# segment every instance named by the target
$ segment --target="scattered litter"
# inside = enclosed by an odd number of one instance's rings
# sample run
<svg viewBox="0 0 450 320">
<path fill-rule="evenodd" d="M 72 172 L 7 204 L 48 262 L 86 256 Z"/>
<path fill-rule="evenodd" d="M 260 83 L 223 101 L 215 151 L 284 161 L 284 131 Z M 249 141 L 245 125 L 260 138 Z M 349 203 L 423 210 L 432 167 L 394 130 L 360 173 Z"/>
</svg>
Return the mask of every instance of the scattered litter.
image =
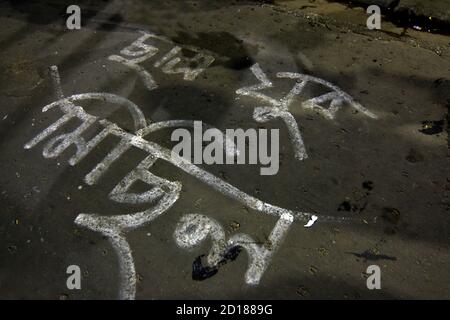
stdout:
<svg viewBox="0 0 450 320">
<path fill-rule="evenodd" d="M 427 135 L 433 135 L 438 134 L 443 132 L 444 120 L 439 120 L 441 121 L 423 121 L 422 124 L 422 129 L 419 130 L 419 133 L 420 132 Z"/>
<path fill-rule="evenodd" d="M 238 230 L 240 227 L 240 223 L 236 221 L 231 221 L 230 224 L 231 229 L 234 231 Z"/>
<path fill-rule="evenodd" d="M 79 185 L 78 188 L 78 190 L 82 190 L 83 186 L 81 185 Z"/>
<path fill-rule="evenodd" d="M 6 114 L 3 118 L 2 120 L 6 120 L 8 118 L 8 114 Z"/>
<path fill-rule="evenodd" d="M 363 258 L 365 262 L 370 261 L 388 260 L 392 261 L 396 261 L 397 259 L 396 257 L 392 256 L 385 255 L 378 252 L 374 252 L 374 250 L 367 250 L 361 253 L 347 252 L 345 253 L 350 254 L 351 254 L 357 257 L 358 258 Z"/>
<path fill-rule="evenodd" d="M 308 228 L 312 226 L 318 218 L 316 215 L 312 215 L 310 219 L 307 223 L 307 224 L 304 225 L 304 227 Z"/>
</svg>

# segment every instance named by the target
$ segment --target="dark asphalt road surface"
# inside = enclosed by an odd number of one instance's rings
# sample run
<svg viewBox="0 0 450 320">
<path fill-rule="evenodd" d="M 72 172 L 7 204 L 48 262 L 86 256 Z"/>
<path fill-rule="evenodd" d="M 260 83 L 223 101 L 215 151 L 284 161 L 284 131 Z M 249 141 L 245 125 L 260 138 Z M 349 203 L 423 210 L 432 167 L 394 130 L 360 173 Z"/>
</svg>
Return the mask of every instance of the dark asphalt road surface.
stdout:
<svg viewBox="0 0 450 320">
<path fill-rule="evenodd" d="M 450 104 L 450 37 L 403 29 L 386 21 L 380 31 L 366 30 L 364 10 L 335 3 L 311 8 L 299 0 L 262 5 L 254 2 L 196 1 L 78 1 L 83 13 L 81 30 L 67 30 L 65 6 L 61 1 L 37 2 L 3 1 L 0 6 L 0 174 L 0 299 L 116 299 L 123 290 L 123 283 L 136 281 L 136 299 L 333 299 L 450 298 L 450 254 L 448 108 Z M 58 68 L 64 97 L 97 91 L 126 98 L 140 108 L 148 124 L 171 120 L 200 120 L 222 130 L 230 128 L 280 129 L 280 170 L 275 176 L 259 175 L 260 165 L 201 165 L 197 166 L 251 196 L 290 211 L 311 213 L 320 217 L 312 227 L 304 228 L 305 221 L 295 219 L 277 250 L 269 237 L 279 218 L 251 209 L 254 202 L 235 199 L 167 161 L 159 160 L 147 171 L 168 181 L 180 181 L 179 199 L 158 218 L 122 234 L 131 251 L 136 274 L 131 280 L 122 241 L 75 223 L 80 213 L 113 217 L 145 210 L 165 202 L 138 204 L 120 203 L 111 199 L 110 193 L 149 153 L 133 146 L 112 164 L 96 184 L 88 185 L 83 178 L 121 141 L 118 135 L 110 135 L 74 166 L 68 162 L 77 151 L 73 143 L 57 157 L 48 156 L 56 149 L 48 148 L 50 139 L 75 130 L 82 122 L 74 118 L 30 150 L 23 147 L 64 114 L 58 107 L 42 113 L 42 108 L 60 98 L 49 69 L 52 65 Z M 300 162 L 294 155 L 293 143 L 285 122 L 279 118 L 263 123 L 254 120 L 253 113 L 256 107 L 270 107 L 270 103 L 251 96 L 238 95 L 237 90 L 260 83 L 250 69 L 257 64 L 273 85 L 259 91 L 279 102 L 299 80 L 278 76 L 280 72 L 307 74 L 337 86 L 377 118 L 369 116 L 346 101 L 332 119 L 316 108 L 308 110 L 303 102 L 331 90 L 317 83 L 292 99 L 288 109 L 301 133 L 308 157 Z M 189 249 L 179 247 L 174 234 L 183 216 L 194 213 L 214 219 L 222 228 L 226 241 L 240 232 L 250 235 L 255 246 L 273 253 L 258 285 L 248 284 L 245 277 L 249 263 L 249 253 L 244 249 L 229 252 L 218 268 L 208 268 L 206 258 L 214 241 L 209 238 Z M 135 121 L 123 104 L 97 100 L 78 102 L 88 114 L 116 123 L 126 135 L 135 132 Z M 110 59 L 142 36 L 144 30 L 165 38 L 145 40 L 160 51 L 132 66 Z M 204 60 L 184 63 L 198 54 L 215 59 L 205 69 L 190 78 L 159 61 L 176 46 L 182 49 L 176 53 L 184 67 L 196 69 Z M 367 290 L 365 269 L 372 264 L 381 268 L 381 290 Z M 173 127 L 151 133 L 145 138 L 170 150 L 175 144 L 169 140 Z M 66 285 L 68 265 L 81 267 L 81 290 L 69 290 Z M 97 122 L 83 136 L 92 138 L 105 127 Z M 145 180 L 133 184 L 132 193 L 150 190 Z M 143 70 L 154 79 L 150 83 Z M 327 222 L 322 216 L 335 218 Z"/>
</svg>

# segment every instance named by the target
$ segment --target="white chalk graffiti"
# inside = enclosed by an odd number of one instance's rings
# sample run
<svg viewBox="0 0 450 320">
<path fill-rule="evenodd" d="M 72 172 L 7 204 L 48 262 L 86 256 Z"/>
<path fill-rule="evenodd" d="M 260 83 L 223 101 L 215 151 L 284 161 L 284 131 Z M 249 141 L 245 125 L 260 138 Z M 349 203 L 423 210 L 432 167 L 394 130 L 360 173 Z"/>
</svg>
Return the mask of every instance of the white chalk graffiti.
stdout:
<svg viewBox="0 0 450 320">
<path fill-rule="evenodd" d="M 218 222 L 213 219 L 206 216 L 195 214 L 185 215 L 179 223 L 175 231 L 174 235 L 177 245 L 183 248 L 190 248 L 199 244 L 209 236 L 212 238 L 212 246 L 207 258 L 208 264 L 212 266 L 216 265 L 224 258 L 224 254 L 232 248 L 237 246 L 243 248 L 247 251 L 249 258 L 249 265 L 245 277 L 246 284 L 257 285 L 266 269 L 273 254 L 277 250 L 293 221 L 293 216 L 288 213 L 284 213 L 280 217 L 267 240 L 265 244 L 259 245 L 247 234 L 238 234 L 233 236 L 227 241 L 225 238 L 225 232 Z"/>
<path fill-rule="evenodd" d="M 85 176 L 85 183 L 94 185 L 108 170 L 111 165 L 123 154 L 132 147 L 145 151 L 149 154 L 140 164 L 120 181 L 109 194 L 110 199 L 119 203 L 134 204 L 151 204 L 150 208 L 141 212 L 114 216 L 104 216 L 96 214 L 81 213 L 76 218 L 75 223 L 101 233 L 108 238 L 118 254 L 121 270 L 120 299 L 134 299 L 136 289 L 136 273 L 131 249 L 126 239 L 126 233 L 134 229 L 149 223 L 167 211 L 177 200 L 180 194 L 181 182 L 172 182 L 152 174 L 149 170 L 158 159 L 168 162 L 223 194 L 258 212 L 268 214 L 278 219 L 266 246 L 258 246 L 248 235 L 242 234 L 233 236 L 226 242 L 226 246 L 215 244 L 215 255 L 210 255 L 209 263 L 214 264 L 225 247 L 236 246 L 243 247 L 249 253 L 250 261 L 245 278 L 248 284 L 257 284 L 290 225 L 294 220 L 307 222 L 304 227 L 311 227 L 318 218 L 316 215 L 284 209 L 262 201 L 241 191 L 237 188 L 173 153 L 168 149 L 145 139 L 146 135 L 159 129 L 173 127 L 177 125 L 191 125 L 191 121 L 177 120 L 148 124 L 139 107 L 126 98 L 107 93 L 91 93 L 77 94 L 64 98 L 59 83 L 59 76 L 57 68 L 53 66 L 51 71 L 60 99 L 43 107 L 43 113 L 58 106 L 63 115 L 24 146 L 28 150 L 48 138 L 71 119 L 78 119 L 83 123 L 72 132 L 60 134 L 50 139 L 43 149 L 43 156 L 47 158 L 57 157 L 70 146 L 74 145 L 76 149 L 75 155 L 69 159 L 69 165 L 76 165 L 104 139 L 109 135 L 120 138 L 120 141 L 112 151 Z M 88 113 L 76 103 L 90 100 L 96 100 L 125 107 L 134 119 L 135 133 L 129 133 L 115 124 L 105 119 L 101 119 Z M 222 243 L 224 239 L 216 222 L 203 216 L 188 216 L 183 218 L 175 234 L 177 243 L 183 247 L 194 245 L 200 241 L 203 233 L 190 235 L 183 226 L 190 224 L 198 225 L 197 221 Z M 128 192 L 132 184 L 139 180 L 150 185 L 150 190 L 139 194 Z M 88 142 L 80 135 L 96 123 L 104 128 Z M 349 219 L 327 216 L 319 216 L 322 221 L 344 221 Z"/>
<path fill-rule="evenodd" d="M 162 72 L 169 74 L 183 74 L 183 79 L 189 81 L 193 80 L 209 66 L 213 63 L 215 59 L 212 55 L 204 53 L 195 47 L 189 46 L 183 46 L 175 45 L 170 51 L 166 53 L 152 65 L 156 68 L 161 68 Z M 109 60 L 121 63 L 138 73 L 147 89 L 152 90 L 158 87 L 158 86 L 152 75 L 144 68 L 139 64 L 148 60 L 158 54 L 160 49 L 154 45 L 145 42 L 149 40 L 162 42 L 171 45 L 175 44 L 167 38 L 145 31 L 140 31 L 143 35 L 131 44 L 120 51 L 120 55 L 112 55 L 108 57 Z M 192 58 L 183 56 L 181 50 L 187 50 L 195 54 Z"/>
<path fill-rule="evenodd" d="M 136 292 L 136 272 L 131 248 L 126 237 L 128 232 L 148 224 L 169 210 L 180 196 L 182 185 L 179 181 L 170 181 L 149 172 L 156 161 L 161 160 L 169 163 L 206 184 L 218 192 L 237 201 L 249 209 L 275 217 L 277 221 L 265 244 L 258 244 L 248 234 L 236 234 L 226 239 L 225 232 L 218 222 L 204 215 L 188 214 L 182 217 L 175 229 L 174 236 L 176 244 L 182 248 L 190 248 L 198 245 L 208 237 L 212 238 L 212 246 L 206 260 L 210 267 L 217 266 L 232 248 L 243 248 L 248 254 L 249 262 L 244 281 L 252 286 L 258 284 L 286 234 L 294 221 L 304 221 L 304 228 L 310 228 L 317 220 L 334 222 L 353 221 L 348 218 L 318 215 L 286 209 L 267 203 L 244 192 L 168 149 L 146 139 L 151 133 L 165 128 L 194 127 L 194 120 L 171 120 L 154 123 L 147 121 L 141 109 L 128 99 L 114 94 L 101 92 L 75 94 L 65 97 L 61 87 L 61 81 L 57 66 L 51 66 L 50 71 L 58 100 L 43 107 L 43 113 L 57 108 L 62 112 L 62 116 L 23 146 L 29 150 L 47 139 L 42 152 L 45 158 L 57 158 L 70 147 L 75 145 L 75 152 L 67 162 L 74 167 L 110 135 L 120 140 L 109 153 L 86 174 L 84 180 L 87 185 L 95 185 L 108 171 L 110 167 L 132 148 L 144 151 L 148 155 L 110 191 L 108 198 L 118 203 L 135 205 L 140 204 L 149 205 L 146 210 L 114 216 L 101 215 L 94 213 L 81 213 L 75 218 L 75 223 L 102 234 L 109 239 L 118 256 L 121 273 L 119 298 L 124 299 L 134 299 Z M 302 107 L 317 110 L 328 119 L 333 119 L 345 102 L 355 109 L 372 118 L 377 117 L 358 103 L 350 96 L 334 85 L 321 79 L 299 73 L 279 72 L 277 78 L 295 79 L 296 83 L 286 96 L 278 100 L 263 94 L 261 90 L 273 87 L 272 83 L 259 65 L 255 64 L 250 69 L 260 83 L 236 90 L 237 95 L 250 96 L 269 105 L 255 107 L 253 118 L 258 122 L 265 122 L 277 118 L 282 119 L 288 128 L 296 158 L 304 161 L 308 156 L 297 122 L 289 110 L 296 96 L 303 94 L 305 86 L 309 83 L 320 84 L 332 91 L 303 102 Z M 150 72 L 140 65 L 161 53 L 155 42 L 167 43 L 172 47 L 153 63 L 153 67 L 158 68 L 165 74 L 182 74 L 185 81 L 192 81 L 214 62 L 214 55 L 190 46 L 180 46 L 165 38 L 149 32 L 141 32 L 142 36 L 120 51 L 120 55 L 110 55 L 108 59 L 122 64 L 136 72 L 148 90 L 154 90 L 159 86 Z M 125 108 L 132 118 L 135 129 L 131 132 L 106 119 L 102 119 L 86 112 L 80 103 L 92 101 Z M 238 149 L 222 131 L 227 156 L 235 156 Z M 55 133 L 75 119 L 82 123 L 70 133 Z M 139 181 L 149 185 L 148 191 L 137 193 L 131 191 L 132 186 Z M 95 126 L 102 128 L 95 136 L 87 141 L 82 135 Z M 192 57 L 185 57 L 183 50 L 190 50 Z M 326 108 L 321 105 L 328 102 L 330 106 Z M 205 130 L 212 126 L 202 125 Z"/>
<path fill-rule="evenodd" d="M 293 102 L 295 97 L 302 94 L 306 85 L 310 82 L 320 84 L 332 91 L 310 99 L 301 103 L 303 108 L 316 110 L 320 112 L 328 119 L 334 119 L 337 112 L 346 103 L 355 109 L 369 117 L 375 119 L 378 117 L 357 102 L 349 95 L 336 86 L 322 79 L 307 75 L 298 73 L 286 72 L 277 72 L 276 78 L 287 78 L 296 80 L 295 84 L 288 94 L 284 97 L 277 100 L 259 91 L 274 87 L 273 83 L 269 79 L 257 62 L 250 68 L 255 77 L 260 83 L 238 89 L 236 93 L 243 96 L 249 96 L 255 98 L 264 103 L 268 103 L 270 106 L 255 107 L 253 116 L 256 121 L 261 122 L 266 122 L 279 117 L 286 125 L 288 129 L 295 156 L 299 160 L 303 160 L 308 157 L 306 149 L 297 123 L 289 108 Z M 327 102 L 331 103 L 328 108 L 321 106 Z"/>
</svg>

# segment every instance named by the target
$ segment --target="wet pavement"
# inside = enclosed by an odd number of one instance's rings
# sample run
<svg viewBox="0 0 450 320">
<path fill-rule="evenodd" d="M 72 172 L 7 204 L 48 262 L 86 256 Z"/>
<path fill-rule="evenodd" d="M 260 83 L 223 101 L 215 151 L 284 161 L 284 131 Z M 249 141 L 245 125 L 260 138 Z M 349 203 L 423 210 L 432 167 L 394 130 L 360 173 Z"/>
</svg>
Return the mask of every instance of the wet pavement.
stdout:
<svg viewBox="0 0 450 320">
<path fill-rule="evenodd" d="M 443 35 L 420 32 L 383 21 L 382 31 L 369 31 L 365 26 L 365 10 L 317 0 L 315 5 L 303 4 L 310 1 L 283 1 L 263 4 L 253 1 L 152 1 L 77 1 L 82 10 L 82 29 L 68 30 L 65 24 L 67 2 L 1 1 L 0 60 L 0 171 L 2 175 L 0 193 L 0 297 L 6 299 L 111 299 L 127 297 L 125 286 L 135 283 L 135 299 L 397 299 L 450 299 L 450 254 L 448 109 L 450 105 L 450 37 Z M 280 129 L 280 167 L 277 175 L 260 175 L 261 165 L 200 165 L 184 167 L 162 159 L 136 173 L 135 169 L 150 153 L 136 141 L 95 180 L 84 179 L 124 138 L 135 134 L 140 122 L 148 124 L 172 120 L 200 120 L 223 131 L 230 128 Z M 87 142 L 106 128 L 99 121 L 104 118 L 120 127 L 73 164 L 68 163 L 82 148 L 80 141 L 61 147 L 65 138 L 86 120 L 78 114 L 37 144 L 29 143 L 69 111 L 55 106 L 42 113 L 43 107 L 62 98 L 84 93 L 102 93 L 71 101 L 97 120 L 82 135 Z M 264 121 L 255 121 L 254 108 L 271 106 L 271 102 L 249 92 L 258 92 L 279 102 L 303 78 L 287 77 L 286 73 L 311 76 L 310 85 L 290 100 L 289 111 L 297 123 L 308 157 L 299 161 L 289 127 L 280 117 Z M 209 249 L 217 243 L 215 229 L 220 230 L 227 241 L 237 234 L 247 234 L 261 251 L 272 253 L 258 284 L 250 284 L 246 276 L 251 253 L 240 245 L 222 253 L 219 264 L 208 264 Z M 112 217 L 150 210 L 167 205 L 161 214 L 138 226 L 118 231 L 106 223 L 98 226 L 102 232 L 75 222 L 81 213 Z M 162 193 L 178 195 L 173 203 L 163 197 L 146 202 L 120 201 L 110 195 L 132 171 L 141 178 L 129 188 L 135 194 L 144 193 L 156 185 L 154 175 L 163 179 Z M 180 221 L 191 213 L 215 222 L 202 225 L 210 234 L 187 250 L 180 245 Z M 332 106 L 309 108 L 305 101 L 339 87 L 342 107 L 330 116 Z M 276 215 L 287 211 L 309 213 L 295 218 L 279 245 L 273 239 L 273 229 L 286 221 Z M 169 150 L 176 144 L 170 140 L 173 128 L 164 128 L 147 135 L 145 139 Z M 372 264 L 381 267 L 381 290 L 368 290 L 366 268 Z M 81 267 L 81 290 L 69 290 L 66 285 L 68 265 Z M 125 107 L 125 101 L 110 97 L 123 97 L 139 108 L 145 119 Z M 124 63 L 125 47 L 141 59 L 138 63 Z M 270 215 L 258 206 L 262 202 L 284 208 Z M 244 89 L 263 82 L 266 77 L 272 85 L 245 91 Z M 240 195 L 216 184 L 219 180 L 240 190 Z M 303 226 L 313 214 L 319 218 L 309 229 Z M 219 179 L 213 181 L 198 172 L 207 172 Z M 178 67 L 166 63 L 179 57 Z M 61 84 L 51 70 L 56 65 Z M 153 180 L 146 180 L 150 171 Z"/>
</svg>

